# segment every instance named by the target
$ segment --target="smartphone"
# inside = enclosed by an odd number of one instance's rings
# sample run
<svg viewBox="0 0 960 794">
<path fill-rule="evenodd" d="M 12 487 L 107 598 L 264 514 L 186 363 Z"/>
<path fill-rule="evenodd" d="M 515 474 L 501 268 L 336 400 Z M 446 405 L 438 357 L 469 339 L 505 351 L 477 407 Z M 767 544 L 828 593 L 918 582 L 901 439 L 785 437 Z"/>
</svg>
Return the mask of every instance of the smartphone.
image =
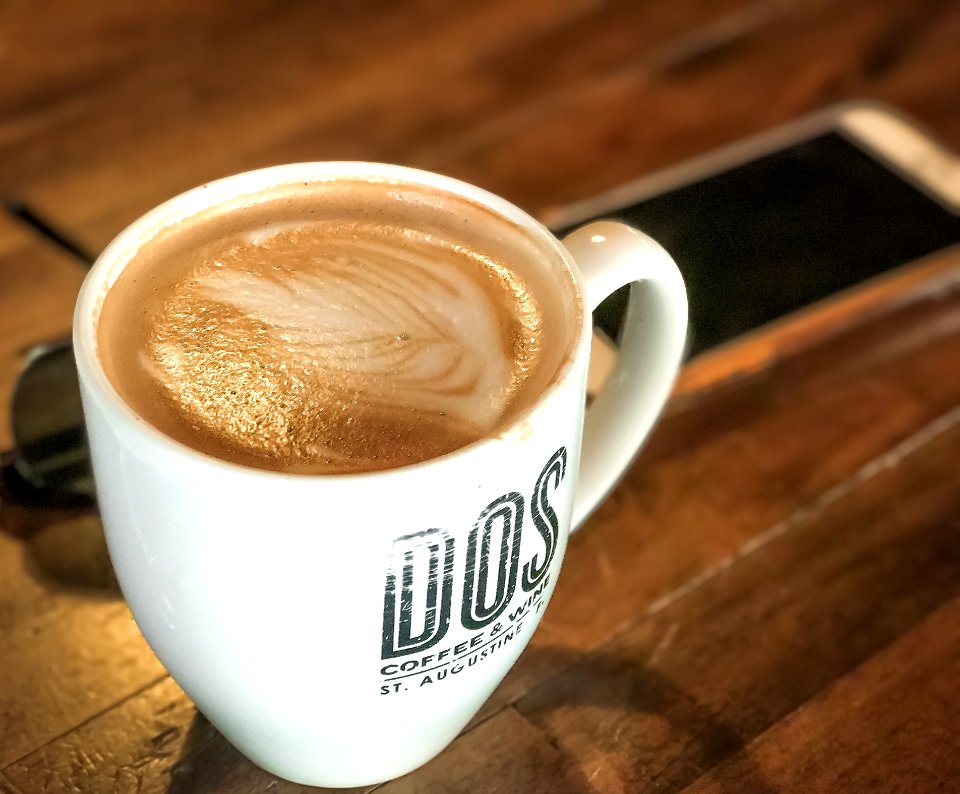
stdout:
<svg viewBox="0 0 960 794">
<path fill-rule="evenodd" d="M 648 233 L 673 255 L 684 275 L 690 300 L 689 356 L 695 356 L 818 301 L 942 249 L 960 243 L 960 159 L 898 112 L 878 104 L 860 102 L 839 106 L 552 213 L 544 219 L 559 235 L 594 218 L 620 219 Z M 627 294 L 621 291 L 598 308 L 594 323 L 611 339 L 615 339 Z"/>
</svg>

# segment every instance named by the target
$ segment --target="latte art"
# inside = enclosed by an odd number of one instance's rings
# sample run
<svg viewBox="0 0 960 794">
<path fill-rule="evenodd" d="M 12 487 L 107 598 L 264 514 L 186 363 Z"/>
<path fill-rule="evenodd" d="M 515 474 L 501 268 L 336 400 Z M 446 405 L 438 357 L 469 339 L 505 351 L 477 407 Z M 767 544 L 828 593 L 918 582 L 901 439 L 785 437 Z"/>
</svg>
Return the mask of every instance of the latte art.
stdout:
<svg viewBox="0 0 960 794">
<path fill-rule="evenodd" d="M 314 463 L 326 470 L 348 471 L 400 465 L 444 453 L 489 433 L 501 420 L 513 396 L 537 365 L 541 319 L 536 303 L 516 276 L 499 263 L 466 248 L 420 232 L 380 225 L 338 223 L 249 235 L 206 261 L 199 261 L 178 281 L 154 318 L 140 361 L 159 383 L 164 398 L 174 404 L 197 430 L 217 435 L 231 447 L 274 460 L 280 467 Z"/>
</svg>

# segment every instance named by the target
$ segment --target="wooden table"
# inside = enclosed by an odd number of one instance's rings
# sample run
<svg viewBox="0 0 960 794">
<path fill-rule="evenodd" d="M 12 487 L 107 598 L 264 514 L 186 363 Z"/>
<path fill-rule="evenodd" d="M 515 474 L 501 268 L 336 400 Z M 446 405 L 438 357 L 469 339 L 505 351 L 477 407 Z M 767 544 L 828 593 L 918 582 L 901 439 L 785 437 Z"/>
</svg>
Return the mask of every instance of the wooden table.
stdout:
<svg viewBox="0 0 960 794">
<path fill-rule="evenodd" d="M 625 481 L 571 543 L 556 594 L 530 647 L 470 727 L 435 761 L 378 792 L 960 791 L 960 251 L 953 249 L 887 281 L 697 359 L 683 373 L 665 418 Z M 956 3 L 905 0 L 673 0 L 669 3 L 584 0 L 343 0 L 323 3 L 216 0 L 131 4 L 38 0 L 0 7 L 0 188 L 92 252 L 147 208 L 191 185 L 238 170 L 282 161 L 347 158 L 395 161 L 441 171 L 483 185 L 535 212 L 594 193 L 840 99 L 865 95 L 898 104 L 960 149 L 960 12 Z M 6 510 L 0 532 L 0 792 L 292 792 L 303 788 L 277 780 L 244 760 L 195 710 L 146 647 L 111 580 L 96 520 L 49 514 L 27 536 Z M 6 402 L 25 345 L 66 332 L 83 266 L 12 216 L 0 216 L 0 392 Z"/>
</svg>

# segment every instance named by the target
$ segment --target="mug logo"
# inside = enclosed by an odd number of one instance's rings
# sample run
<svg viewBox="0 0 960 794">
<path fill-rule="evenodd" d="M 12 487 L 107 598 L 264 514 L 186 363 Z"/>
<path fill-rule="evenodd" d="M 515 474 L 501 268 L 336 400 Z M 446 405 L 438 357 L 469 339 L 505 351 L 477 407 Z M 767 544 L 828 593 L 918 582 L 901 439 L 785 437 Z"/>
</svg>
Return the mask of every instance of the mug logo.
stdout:
<svg viewBox="0 0 960 794">
<path fill-rule="evenodd" d="M 521 541 L 524 529 L 525 498 L 517 491 L 503 494 L 482 510 L 468 535 L 459 620 L 464 629 L 472 632 L 483 630 L 500 619 L 515 595 L 518 583 L 525 593 L 535 592 L 543 586 L 559 542 L 559 520 L 549 498 L 558 489 L 566 474 L 567 450 L 562 446 L 549 459 L 537 479 L 530 502 L 530 518 L 544 546 L 520 567 Z M 438 527 L 396 538 L 385 583 L 381 659 L 391 659 L 425 651 L 439 644 L 448 632 L 453 611 L 455 538 L 446 530 Z"/>
</svg>

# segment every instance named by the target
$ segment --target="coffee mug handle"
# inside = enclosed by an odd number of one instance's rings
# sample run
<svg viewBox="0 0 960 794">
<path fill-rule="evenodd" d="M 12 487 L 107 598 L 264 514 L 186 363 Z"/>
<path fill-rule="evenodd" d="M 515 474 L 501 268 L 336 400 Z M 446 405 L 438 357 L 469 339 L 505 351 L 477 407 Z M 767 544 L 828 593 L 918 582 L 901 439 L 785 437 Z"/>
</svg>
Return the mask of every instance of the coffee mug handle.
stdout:
<svg viewBox="0 0 960 794">
<path fill-rule="evenodd" d="M 687 298 L 682 276 L 669 254 L 648 236 L 624 224 L 601 220 L 577 229 L 563 240 L 581 272 L 585 310 L 592 311 L 616 289 L 631 283 L 630 296 L 621 331 L 619 354 L 614 369 L 586 412 L 578 483 L 575 489 L 572 528 L 577 529 L 623 476 L 666 402 L 683 356 L 687 323 Z"/>
</svg>

